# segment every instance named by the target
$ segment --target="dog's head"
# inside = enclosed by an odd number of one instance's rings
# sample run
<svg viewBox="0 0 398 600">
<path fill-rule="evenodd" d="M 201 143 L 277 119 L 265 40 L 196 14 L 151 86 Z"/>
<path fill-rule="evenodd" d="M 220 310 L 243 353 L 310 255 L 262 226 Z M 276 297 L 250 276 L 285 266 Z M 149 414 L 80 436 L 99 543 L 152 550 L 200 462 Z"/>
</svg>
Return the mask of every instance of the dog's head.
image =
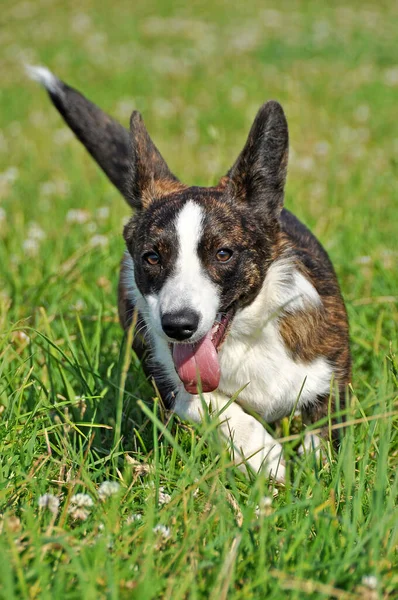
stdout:
<svg viewBox="0 0 398 600">
<path fill-rule="evenodd" d="M 138 210 L 124 229 L 124 237 L 134 265 L 134 285 L 145 305 L 144 317 L 150 330 L 170 343 L 176 369 L 187 390 L 192 393 L 197 392 L 197 370 L 200 376 L 203 391 L 211 391 L 218 386 L 220 374 L 217 351 L 225 338 L 236 311 L 252 302 L 260 290 L 268 267 L 274 256 L 287 165 L 288 135 L 286 120 L 281 106 L 275 102 L 268 102 L 258 112 L 244 149 L 227 175 L 213 188 L 187 187 L 177 180 L 152 142 L 138 113 L 133 113 L 131 121 L 131 166 L 127 194 Z"/>
<path fill-rule="evenodd" d="M 187 390 L 197 392 L 197 371 L 200 375 L 203 392 L 217 388 L 220 376 L 217 351 L 227 334 L 236 311 L 250 304 L 259 292 L 270 264 L 275 256 L 287 166 L 288 132 L 286 120 L 281 106 L 275 102 L 268 102 L 259 110 L 243 150 L 226 176 L 213 188 L 186 187 L 174 176 L 150 138 L 139 113 L 133 112 L 129 132 L 78 92 L 59 80 L 44 67 L 34 67 L 28 72 L 46 88 L 54 104 L 76 135 L 137 213 L 125 227 L 124 236 L 133 263 L 132 282 L 126 282 L 136 290 L 148 329 L 170 343 L 176 369 Z"/>
</svg>

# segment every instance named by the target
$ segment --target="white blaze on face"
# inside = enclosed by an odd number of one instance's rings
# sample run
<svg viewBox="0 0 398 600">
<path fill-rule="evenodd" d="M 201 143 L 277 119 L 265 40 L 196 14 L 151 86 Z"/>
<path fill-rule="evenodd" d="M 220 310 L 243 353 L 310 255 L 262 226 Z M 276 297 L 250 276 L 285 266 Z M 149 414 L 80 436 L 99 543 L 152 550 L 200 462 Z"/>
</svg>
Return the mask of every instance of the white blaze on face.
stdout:
<svg viewBox="0 0 398 600">
<path fill-rule="evenodd" d="M 161 331 L 161 316 L 166 313 L 181 311 L 185 309 L 190 309 L 198 313 L 200 318 L 198 329 L 190 341 L 195 342 L 204 336 L 211 328 L 216 318 L 220 299 L 217 287 L 205 272 L 198 255 L 198 246 L 203 234 L 203 225 L 204 209 L 190 199 L 184 206 L 178 215 L 175 224 L 178 242 L 178 253 L 175 267 L 171 276 L 157 295 L 152 294 L 146 298 L 155 322 Z"/>
</svg>

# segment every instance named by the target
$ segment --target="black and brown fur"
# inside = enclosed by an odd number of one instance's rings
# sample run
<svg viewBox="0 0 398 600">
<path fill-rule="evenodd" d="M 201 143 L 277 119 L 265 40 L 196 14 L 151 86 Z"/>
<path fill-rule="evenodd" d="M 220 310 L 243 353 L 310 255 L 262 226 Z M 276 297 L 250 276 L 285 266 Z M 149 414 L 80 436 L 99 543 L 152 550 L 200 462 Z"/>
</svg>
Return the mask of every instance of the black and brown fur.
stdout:
<svg viewBox="0 0 398 600">
<path fill-rule="evenodd" d="M 211 264 L 206 265 L 208 274 L 223 290 L 221 310 L 246 307 L 256 298 L 270 264 L 279 257 L 290 257 L 297 269 L 314 285 L 322 301 L 322 306 L 301 312 L 282 311 L 278 317 L 281 336 L 292 357 L 308 363 L 320 356 L 326 358 L 332 366 L 342 408 L 351 373 L 347 314 L 333 267 L 326 252 L 307 228 L 293 215 L 282 207 L 288 156 L 288 129 L 282 109 L 276 102 L 268 102 L 260 110 L 254 122 L 244 149 L 228 173 L 217 186 L 209 188 L 187 187 L 174 176 L 150 138 L 139 113 L 133 112 L 130 124 L 130 133 L 74 89 L 57 80 L 57 94 L 49 90 L 50 97 L 62 116 L 136 213 L 124 230 L 126 245 L 137 267 L 136 277 L 140 288 L 145 291 L 153 285 L 162 286 L 162 276 L 156 279 L 138 259 L 147 245 L 162 244 L 162 255 L 171 257 L 176 248 L 172 238 L 164 237 L 164 226 L 189 198 L 206 207 L 206 231 L 212 232 L 204 240 L 198 252 L 203 260 L 222 244 L 237 247 L 244 259 L 237 264 L 233 261 L 226 269 L 218 270 Z M 128 278 L 128 267 L 125 258 L 122 262 L 119 286 L 119 314 L 122 327 L 127 329 L 135 309 L 125 283 Z M 312 423 L 326 416 L 330 397 L 320 397 L 318 403 L 305 412 L 306 419 Z M 148 375 L 153 375 L 145 359 L 145 337 L 137 336 L 134 345 Z M 156 382 L 166 404 L 170 404 L 170 390 L 160 378 Z M 167 261 L 163 277 L 167 277 Z"/>
</svg>

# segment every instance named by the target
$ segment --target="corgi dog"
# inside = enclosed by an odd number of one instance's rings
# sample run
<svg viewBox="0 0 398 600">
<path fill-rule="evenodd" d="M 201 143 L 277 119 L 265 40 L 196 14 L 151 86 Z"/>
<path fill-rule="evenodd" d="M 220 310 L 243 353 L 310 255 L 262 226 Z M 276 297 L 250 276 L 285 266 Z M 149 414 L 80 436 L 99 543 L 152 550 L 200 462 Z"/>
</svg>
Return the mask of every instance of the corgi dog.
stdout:
<svg viewBox="0 0 398 600">
<path fill-rule="evenodd" d="M 136 314 L 138 332 L 132 345 L 142 360 L 145 373 L 155 381 L 165 407 L 192 422 L 200 422 L 207 407 L 211 417 L 217 418 L 220 435 L 228 441 L 235 462 L 242 468 L 265 473 L 281 483 L 285 477 L 285 464 L 281 446 L 260 422 L 271 423 L 297 411 L 301 412 L 305 425 L 323 420 L 323 433 L 328 436 L 327 417 L 334 410 L 336 397 L 342 409 L 351 370 L 347 314 L 333 266 L 326 252 L 311 232 L 283 206 L 285 182 L 288 162 L 288 127 L 283 108 L 275 101 L 266 102 L 258 111 L 243 149 L 228 173 L 213 187 L 188 187 L 172 173 L 149 135 L 139 112 L 132 112 L 129 131 L 74 89 L 60 80 L 44 67 L 30 67 L 30 76 L 42 84 L 63 118 L 135 212 L 124 229 L 126 250 L 121 262 L 118 303 L 121 326 L 127 330 Z M 307 433 L 302 448 L 310 450 L 319 448 L 320 439 Z"/>
</svg>

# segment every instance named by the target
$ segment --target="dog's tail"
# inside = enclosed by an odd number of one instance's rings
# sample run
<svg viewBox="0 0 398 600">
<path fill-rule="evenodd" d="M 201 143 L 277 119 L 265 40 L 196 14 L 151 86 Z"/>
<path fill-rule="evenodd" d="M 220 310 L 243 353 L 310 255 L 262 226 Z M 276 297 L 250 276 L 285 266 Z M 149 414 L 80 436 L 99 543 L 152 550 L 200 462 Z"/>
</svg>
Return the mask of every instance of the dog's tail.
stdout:
<svg viewBox="0 0 398 600">
<path fill-rule="evenodd" d="M 46 68 L 41 66 L 30 66 L 26 68 L 29 77 L 39 82 L 47 91 L 54 105 L 80 141 L 86 148 L 108 177 L 115 186 L 131 205 L 135 205 L 128 191 L 128 187 L 130 167 L 130 138 L 128 130 L 77 91 L 60 80 Z"/>
</svg>

